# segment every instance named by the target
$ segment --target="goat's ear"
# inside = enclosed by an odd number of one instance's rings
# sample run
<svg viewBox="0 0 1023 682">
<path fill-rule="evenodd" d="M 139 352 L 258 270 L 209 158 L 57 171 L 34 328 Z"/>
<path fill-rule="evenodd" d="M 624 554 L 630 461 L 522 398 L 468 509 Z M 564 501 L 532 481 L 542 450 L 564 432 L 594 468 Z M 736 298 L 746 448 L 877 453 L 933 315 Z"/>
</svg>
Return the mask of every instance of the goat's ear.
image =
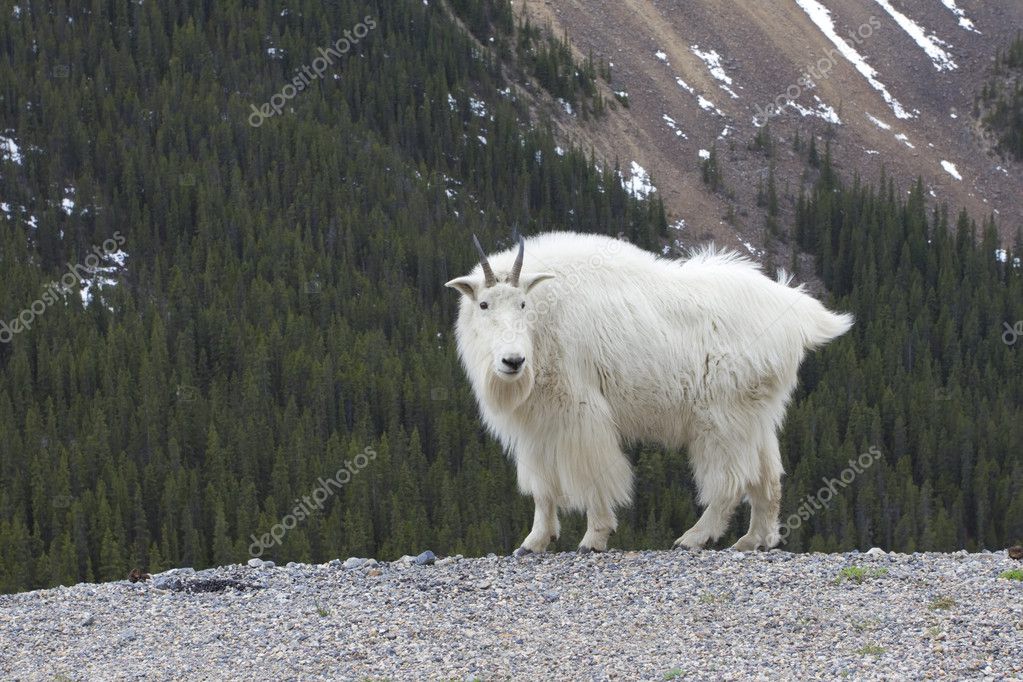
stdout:
<svg viewBox="0 0 1023 682">
<path fill-rule="evenodd" d="M 445 286 L 455 289 L 472 300 L 476 301 L 477 292 L 480 282 L 471 276 L 465 276 L 447 281 Z"/>
<path fill-rule="evenodd" d="M 536 285 L 546 280 L 555 278 L 556 276 L 551 273 L 531 273 L 527 274 L 523 274 L 520 278 L 520 287 L 527 293 Z"/>
</svg>

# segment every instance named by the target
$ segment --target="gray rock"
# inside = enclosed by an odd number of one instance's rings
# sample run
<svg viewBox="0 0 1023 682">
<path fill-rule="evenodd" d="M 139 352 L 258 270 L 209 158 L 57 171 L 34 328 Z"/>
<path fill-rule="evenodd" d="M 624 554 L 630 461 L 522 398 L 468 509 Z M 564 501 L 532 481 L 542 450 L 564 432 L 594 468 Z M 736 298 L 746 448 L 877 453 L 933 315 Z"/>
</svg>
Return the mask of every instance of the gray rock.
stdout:
<svg viewBox="0 0 1023 682">
<path fill-rule="evenodd" d="M 246 564 L 251 568 L 262 568 L 264 565 L 264 560 L 257 558 L 250 558 Z"/>
<path fill-rule="evenodd" d="M 356 569 L 362 567 L 367 564 L 367 559 L 363 558 L 355 557 L 351 557 L 346 559 L 342 565 L 343 569 Z"/>
<path fill-rule="evenodd" d="M 436 560 L 435 554 L 431 550 L 426 550 L 414 558 L 414 563 L 421 566 L 434 564 Z"/>
</svg>

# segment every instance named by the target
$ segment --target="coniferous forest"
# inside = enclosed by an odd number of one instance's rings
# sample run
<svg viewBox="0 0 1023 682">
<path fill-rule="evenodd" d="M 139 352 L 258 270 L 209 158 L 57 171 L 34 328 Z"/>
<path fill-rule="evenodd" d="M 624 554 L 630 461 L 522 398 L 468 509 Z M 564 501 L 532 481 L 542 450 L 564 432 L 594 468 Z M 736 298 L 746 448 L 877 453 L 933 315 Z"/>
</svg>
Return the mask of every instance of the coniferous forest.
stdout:
<svg viewBox="0 0 1023 682">
<path fill-rule="evenodd" d="M 546 127 L 525 124 L 530 114 L 512 86 L 529 77 L 590 116 L 602 112 L 589 63 L 576 81 L 562 77 L 573 61 L 557 42 L 517 23 L 508 4 L 495 0 L 344 2 L 226 2 L 35 4 L 0 11 L 0 443 L 0 592 L 123 577 L 131 570 L 238 563 L 250 558 L 253 542 L 290 516 L 296 523 L 260 556 L 277 561 L 318 561 L 354 555 L 391 558 L 429 548 L 440 554 L 509 553 L 529 530 L 533 502 L 517 493 L 513 466 L 483 431 L 451 338 L 458 297 L 442 284 L 474 266 L 473 232 L 493 250 L 510 245 L 513 225 L 525 233 L 562 229 L 611 234 L 658 251 L 668 227 L 656 195 L 640 200 L 624 191 L 616 164 L 581 149 L 561 150 Z M 836 175 L 826 152 L 805 191 L 790 197 L 796 218 L 779 231 L 815 259 L 817 272 L 830 307 L 856 314 L 855 328 L 807 361 L 781 438 L 785 468 L 783 519 L 870 447 L 882 455 L 786 538 L 788 550 L 997 548 L 1023 538 L 1023 334 L 1023 269 L 1012 265 L 1023 252 L 1023 238 L 1001 255 L 994 224 L 928 205 L 915 178 L 887 178 L 876 187 Z M 613 547 L 664 548 L 698 517 L 685 453 L 635 446 L 636 504 L 622 512 Z M 568 515 L 559 548 L 571 549 L 585 521 Z M 346 466 L 348 473 L 325 496 L 313 493 Z"/>
</svg>

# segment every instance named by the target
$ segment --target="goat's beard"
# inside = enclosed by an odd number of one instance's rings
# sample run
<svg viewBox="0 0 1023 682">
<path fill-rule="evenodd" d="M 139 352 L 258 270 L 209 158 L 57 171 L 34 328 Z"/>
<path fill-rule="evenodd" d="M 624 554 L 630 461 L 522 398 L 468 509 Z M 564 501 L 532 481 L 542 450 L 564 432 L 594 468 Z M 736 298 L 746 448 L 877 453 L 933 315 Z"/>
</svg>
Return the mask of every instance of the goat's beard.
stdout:
<svg viewBox="0 0 1023 682">
<path fill-rule="evenodd" d="M 522 404 L 528 397 L 534 385 L 534 375 L 532 367 L 526 366 L 513 380 L 503 379 L 497 376 L 492 372 L 488 373 L 485 385 L 488 401 L 494 409 L 504 412 L 512 412 Z"/>
</svg>

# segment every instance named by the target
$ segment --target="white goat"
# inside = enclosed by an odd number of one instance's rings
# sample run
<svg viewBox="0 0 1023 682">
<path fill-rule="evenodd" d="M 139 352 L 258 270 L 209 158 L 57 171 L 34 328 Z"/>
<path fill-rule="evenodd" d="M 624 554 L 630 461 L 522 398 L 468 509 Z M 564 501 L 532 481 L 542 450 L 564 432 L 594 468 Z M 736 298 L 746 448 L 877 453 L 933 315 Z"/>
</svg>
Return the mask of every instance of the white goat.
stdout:
<svg viewBox="0 0 1023 682">
<path fill-rule="evenodd" d="M 519 246 L 488 258 L 474 237 L 481 261 L 470 275 L 446 282 L 463 295 L 456 325 L 458 353 L 477 397 L 483 420 L 516 463 L 519 488 L 535 498 L 534 526 L 515 554 L 542 552 L 559 533 L 558 509 L 586 510 L 588 528 L 578 550 L 604 551 L 617 523 L 615 509 L 632 501 L 632 469 L 621 449 L 625 442 L 652 441 L 670 448 L 687 447 L 704 512 L 696 524 L 675 541 L 675 545 L 694 549 L 721 537 L 737 504 L 745 497 L 751 506 L 750 530 L 734 546 L 744 551 L 778 544 L 782 469 L 777 434 L 805 352 L 839 336 L 852 326 L 852 316 L 835 314 L 783 278 L 777 282 L 763 275 L 755 264 L 738 255 L 706 250 L 685 261 L 665 260 L 622 241 L 595 235 L 548 233 L 519 241 Z"/>
</svg>

